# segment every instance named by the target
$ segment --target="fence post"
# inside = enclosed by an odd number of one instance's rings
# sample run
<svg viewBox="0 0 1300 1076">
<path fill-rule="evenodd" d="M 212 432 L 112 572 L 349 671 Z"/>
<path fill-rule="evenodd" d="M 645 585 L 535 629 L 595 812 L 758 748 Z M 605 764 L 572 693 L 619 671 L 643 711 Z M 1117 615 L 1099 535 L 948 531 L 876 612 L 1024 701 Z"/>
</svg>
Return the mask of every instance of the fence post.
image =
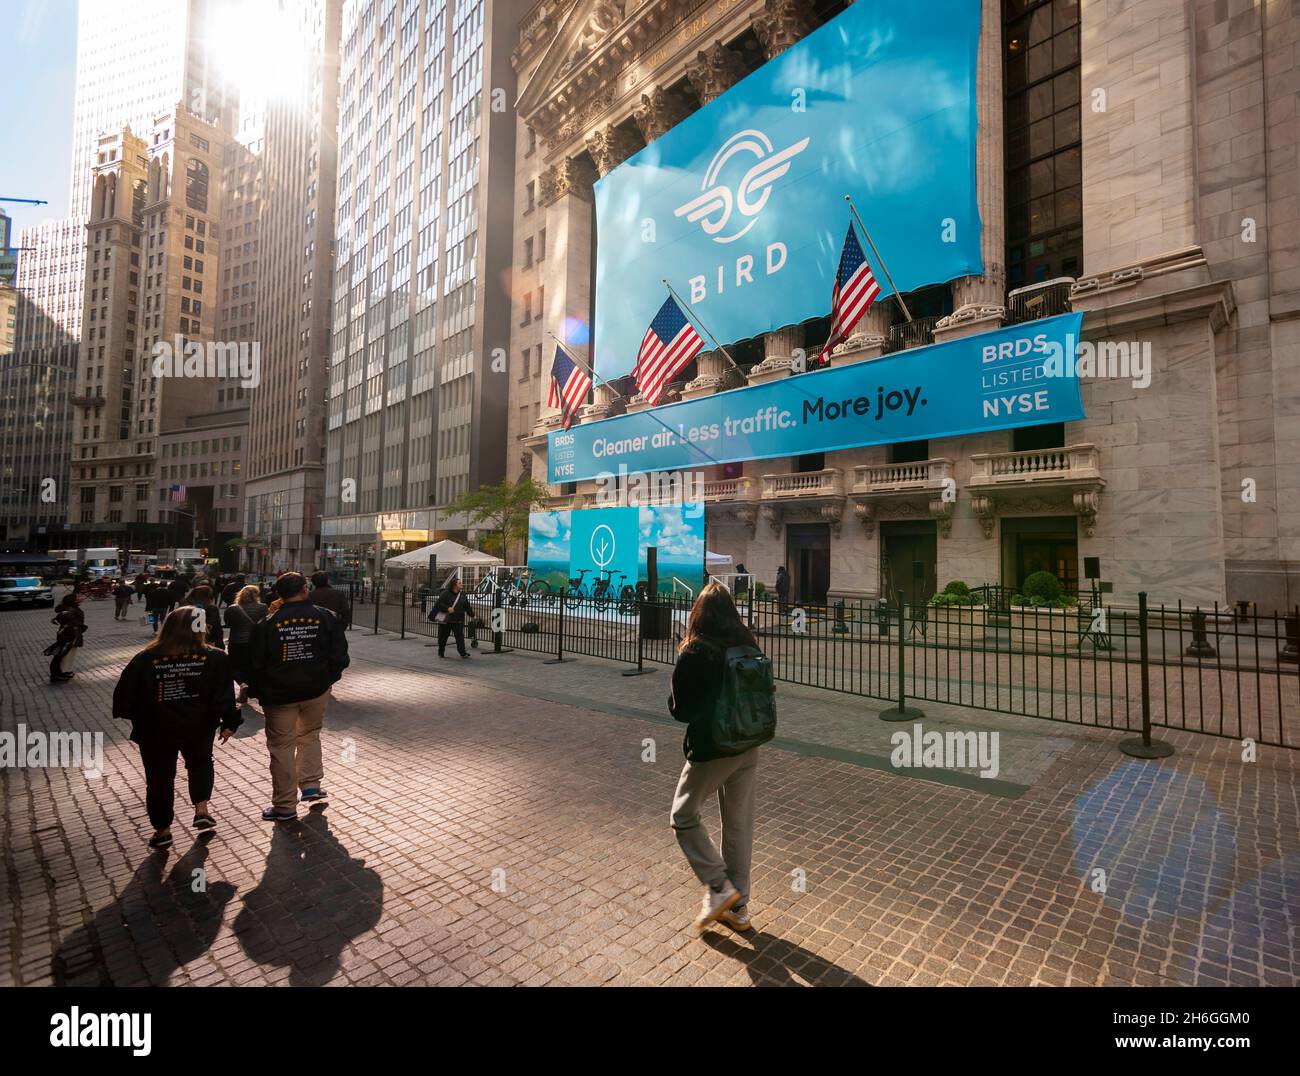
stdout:
<svg viewBox="0 0 1300 1076">
<path fill-rule="evenodd" d="M 623 671 L 622 676 L 633 676 L 642 675 L 656 671 L 655 669 L 645 669 L 644 664 L 644 637 L 645 627 L 643 601 L 642 595 L 638 594 L 637 601 L 636 630 L 637 649 L 636 668 Z"/>
<path fill-rule="evenodd" d="M 549 665 L 562 663 L 568 660 L 564 656 L 564 639 L 565 611 L 567 603 L 567 591 L 562 589 L 560 595 L 560 605 L 557 656 L 542 663 Z"/>
<path fill-rule="evenodd" d="M 503 587 L 499 585 L 493 587 L 492 615 L 488 626 L 492 629 L 493 647 L 489 650 L 480 651 L 480 656 L 484 656 L 511 652 L 513 648 L 503 647 L 504 631 L 495 631 L 495 625 L 498 619 L 497 609 L 504 610 L 504 606 Z M 499 615 L 504 626 L 504 611 Z M 526 608 L 528 604 L 528 598 L 525 594 L 524 601 Z"/>
<path fill-rule="evenodd" d="M 374 605 L 374 625 L 373 634 L 377 635 L 379 632 L 380 608 L 380 595 L 377 587 L 372 587 L 371 591 L 371 595 Z"/>
<path fill-rule="evenodd" d="M 1285 662 L 1294 663 L 1300 662 L 1300 607 L 1297 607 L 1292 614 L 1285 617 L 1286 644 L 1279 652 L 1278 659 Z"/>
<path fill-rule="evenodd" d="M 905 680 L 907 632 L 905 628 L 905 605 L 900 594 L 898 602 L 898 638 L 897 657 L 898 705 L 882 711 L 879 718 L 885 721 L 900 721 L 921 719 L 925 713 L 918 708 L 906 706 L 906 685 Z"/>
<path fill-rule="evenodd" d="M 1122 753 L 1137 758 L 1152 759 L 1170 756 L 1174 753 L 1173 746 L 1163 741 L 1152 741 L 1151 732 L 1149 665 L 1149 646 L 1147 634 L 1148 621 L 1147 592 L 1139 592 L 1139 643 L 1142 720 L 1142 735 L 1121 741 L 1119 747 Z"/>
<path fill-rule="evenodd" d="M 403 585 L 401 596 L 400 632 L 399 637 L 401 640 L 405 640 L 406 618 L 406 606 L 407 588 Z"/>
</svg>

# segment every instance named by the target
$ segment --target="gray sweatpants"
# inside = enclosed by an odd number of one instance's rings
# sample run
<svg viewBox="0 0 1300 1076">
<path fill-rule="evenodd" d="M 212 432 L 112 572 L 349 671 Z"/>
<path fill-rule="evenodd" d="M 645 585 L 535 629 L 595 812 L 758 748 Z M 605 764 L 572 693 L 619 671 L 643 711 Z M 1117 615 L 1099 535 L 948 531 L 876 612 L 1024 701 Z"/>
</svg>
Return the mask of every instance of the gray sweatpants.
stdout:
<svg viewBox="0 0 1300 1076">
<path fill-rule="evenodd" d="M 745 907 L 749 897 L 754 821 L 755 781 L 758 747 L 741 754 L 703 762 L 685 762 L 672 804 L 671 824 L 683 853 L 700 881 L 714 888 L 729 879 L 742 896 L 737 907 Z M 702 824 L 702 807 L 716 790 L 718 796 L 722 827 L 722 848 L 720 853 Z"/>
</svg>

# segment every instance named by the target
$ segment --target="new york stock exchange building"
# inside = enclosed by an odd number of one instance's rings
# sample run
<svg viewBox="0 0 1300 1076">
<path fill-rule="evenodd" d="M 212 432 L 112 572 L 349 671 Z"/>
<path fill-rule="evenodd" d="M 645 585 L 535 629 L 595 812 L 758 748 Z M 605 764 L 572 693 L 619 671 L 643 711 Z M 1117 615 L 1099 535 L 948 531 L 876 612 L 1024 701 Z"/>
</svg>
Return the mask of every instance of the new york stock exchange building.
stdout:
<svg viewBox="0 0 1300 1076">
<path fill-rule="evenodd" d="M 1300 20 L 1289 5 L 1216 0 L 945 0 L 907 5 L 874 0 L 545 0 L 523 13 L 513 62 L 518 76 L 509 470 L 550 484 L 553 511 L 596 509 L 612 474 L 688 472 L 698 476 L 706 545 L 771 586 L 779 564 L 788 566 L 795 601 L 890 595 L 918 603 L 953 580 L 1018 588 L 1031 572 L 1049 570 L 1072 592 L 1099 574 L 1114 604 L 1250 602 L 1266 612 L 1300 601 L 1300 188 L 1297 156 Z M 653 400 L 635 370 L 651 321 L 673 295 L 704 342 Z M 826 353 L 838 270 L 850 240 L 859 244 L 880 293 L 843 342 Z M 557 341 L 596 377 L 568 429 L 550 391 Z"/>
</svg>

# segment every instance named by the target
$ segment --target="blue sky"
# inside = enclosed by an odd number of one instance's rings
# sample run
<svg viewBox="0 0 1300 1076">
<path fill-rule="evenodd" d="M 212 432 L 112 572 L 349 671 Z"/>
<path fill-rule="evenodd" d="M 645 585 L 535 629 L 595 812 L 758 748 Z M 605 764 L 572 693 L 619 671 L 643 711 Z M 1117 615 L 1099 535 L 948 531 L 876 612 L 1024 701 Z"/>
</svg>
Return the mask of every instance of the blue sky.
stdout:
<svg viewBox="0 0 1300 1076">
<path fill-rule="evenodd" d="M 3 57 L 0 61 L 0 81 L 4 97 L 3 120 L 0 124 L 0 197 L 46 198 L 49 206 L 27 206 L 6 202 L 0 205 L 14 220 L 16 229 L 66 215 L 68 202 L 76 53 L 76 0 L 0 0 L 0 39 L 3 43 Z"/>
</svg>

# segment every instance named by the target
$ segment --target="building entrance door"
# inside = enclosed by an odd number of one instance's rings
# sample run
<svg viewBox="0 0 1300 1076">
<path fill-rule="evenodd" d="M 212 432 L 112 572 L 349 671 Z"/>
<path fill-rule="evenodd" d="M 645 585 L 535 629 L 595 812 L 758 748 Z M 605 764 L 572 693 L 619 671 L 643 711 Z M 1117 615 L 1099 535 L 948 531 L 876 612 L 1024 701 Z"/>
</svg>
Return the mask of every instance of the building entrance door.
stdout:
<svg viewBox="0 0 1300 1076">
<path fill-rule="evenodd" d="M 881 593 L 892 605 L 900 599 L 909 605 L 923 605 L 936 593 L 937 531 L 935 522 L 930 520 L 915 522 L 884 522 L 880 523 L 881 539 Z"/>
<path fill-rule="evenodd" d="M 829 524 L 787 524 L 787 562 L 791 576 L 792 588 L 791 600 L 800 603 L 822 604 L 826 601 L 830 580 L 830 539 Z"/>
<path fill-rule="evenodd" d="M 1003 519 L 1004 566 L 1005 582 L 1017 590 L 1022 587 L 1027 577 L 1037 571 L 1046 571 L 1056 576 L 1068 594 L 1078 596 L 1079 566 L 1076 517 Z"/>
</svg>

